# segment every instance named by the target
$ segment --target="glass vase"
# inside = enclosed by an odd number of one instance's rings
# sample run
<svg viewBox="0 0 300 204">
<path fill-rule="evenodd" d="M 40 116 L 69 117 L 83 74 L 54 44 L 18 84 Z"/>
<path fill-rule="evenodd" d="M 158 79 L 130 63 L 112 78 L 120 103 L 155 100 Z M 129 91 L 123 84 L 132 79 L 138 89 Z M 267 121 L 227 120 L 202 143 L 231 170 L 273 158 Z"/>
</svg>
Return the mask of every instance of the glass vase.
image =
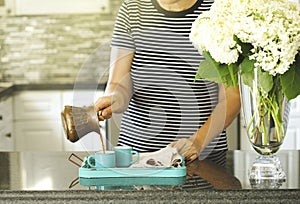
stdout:
<svg viewBox="0 0 300 204">
<path fill-rule="evenodd" d="M 278 158 L 275 154 L 280 148 L 286 135 L 290 105 L 284 96 L 280 87 L 275 87 L 272 91 L 272 95 L 268 93 L 264 93 L 260 88 L 259 83 L 259 77 L 254 76 L 250 86 L 244 84 L 242 77 L 240 80 L 240 91 L 242 106 L 242 110 L 241 112 L 246 132 L 251 145 L 258 154 L 249 172 L 249 178 L 252 188 L 279 188 L 284 181 L 285 183 L 286 176 L 283 170 L 280 162 Z M 258 72 L 254 72 L 255 75 Z"/>
</svg>

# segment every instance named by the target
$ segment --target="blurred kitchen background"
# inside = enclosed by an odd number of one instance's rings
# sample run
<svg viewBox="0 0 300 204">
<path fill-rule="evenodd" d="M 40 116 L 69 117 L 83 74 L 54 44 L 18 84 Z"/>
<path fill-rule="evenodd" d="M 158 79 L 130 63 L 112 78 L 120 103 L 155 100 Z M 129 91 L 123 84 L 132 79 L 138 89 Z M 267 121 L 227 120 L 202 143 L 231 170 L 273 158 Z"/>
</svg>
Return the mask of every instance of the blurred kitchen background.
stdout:
<svg viewBox="0 0 300 204">
<path fill-rule="evenodd" d="M 60 150 L 81 149 L 80 145 L 73 145 L 59 138 L 65 139 L 60 133 L 60 113 L 65 105 L 89 105 L 93 100 L 91 98 L 97 89 L 97 96 L 102 95 L 102 91 L 108 76 L 109 60 L 110 49 L 109 45 L 116 15 L 122 0 L 0 0 L 0 77 L 0 82 L 5 85 L 11 83 L 16 87 L 4 107 L 12 116 L 13 126 L 10 134 L 5 132 L 4 139 L 12 141 L 8 144 L 1 143 L 2 148 L 16 150 L 32 149 L 45 150 L 44 146 L 39 144 L 44 138 L 40 135 L 53 135 L 48 140 L 53 146 L 49 146 L 45 149 Z M 44 128 L 43 132 L 34 130 L 27 127 L 35 127 Z M 45 123 L 36 126 L 36 122 Z M 54 136 L 56 140 L 50 141 Z M 91 86 L 83 86 L 87 84 Z M 26 138 L 27 131 L 27 139 L 19 139 Z"/>
<path fill-rule="evenodd" d="M 111 35 L 116 13 L 122 0 L 66 0 L 62 1 L 56 0 L 0 0 L 0 13 L 1 17 L 0 32 L 0 44 L 1 48 L 0 55 L 1 59 L 0 76 L 0 81 L 4 81 L 16 83 L 37 83 L 41 82 L 62 83 L 73 83 L 82 65 L 95 50 L 104 43 L 109 42 Z M 107 69 L 108 49 L 103 48 L 99 54 L 97 59 L 89 64 L 94 67 L 99 61 L 106 64 L 98 68 Z M 80 80 L 84 82 L 90 80 L 92 74 L 88 73 L 85 75 L 81 75 Z"/>
<path fill-rule="evenodd" d="M 60 114 L 65 105 L 88 105 L 102 94 L 108 75 L 110 46 L 109 46 L 116 14 L 123 0 L 0 0 L 0 152 L 3 152 L 0 156 L 1 166 L 21 168 L 15 176 L 11 176 L 8 168 L 0 168 L 0 188 L 50 189 L 49 182 L 45 180 L 47 186 L 39 178 L 47 175 L 67 180 L 63 185 L 71 179 L 55 173 L 52 165 L 62 166 L 69 171 L 77 168 L 66 166 L 66 157 L 57 156 L 60 153 L 46 154 L 50 151 L 57 152 L 80 151 L 88 153 L 98 150 L 101 146 L 98 134 L 92 133 L 75 144 L 66 140 L 61 123 Z M 300 149 L 300 97 L 292 101 L 292 108 L 287 136 L 282 149 L 287 150 L 295 150 Z M 228 144 L 230 150 L 252 150 L 246 137 L 239 116 L 228 129 Z M 106 143 L 108 147 L 116 144 L 120 115 L 115 115 L 110 121 L 102 124 L 102 131 L 107 138 Z M 290 165 L 298 161 L 298 155 L 295 159 L 283 161 L 285 168 L 295 169 Z M 255 159 L 255 152 L 241 156 L 241 161 L 249 161 L 250 157 Z M 39 151 L 42 157 L 29 153 Z M 19 152 L 11 154 L 6 152 Z M 242 172 L 242 177 L 247 173 Z M 32 167 L 37 166 L 38 170 Z"/>
<path fill-rule="evenodd" d="M 109 46 L 116 14 L 123 0 L 0 0 L 0 164 L 0 189 L 67 189 L 72 179 L 77 177 L 77 168 L 67 160 L 70 152 L 81 151 L 83 156 L 97 150 L 101 147 L 99 136 L 92 133 L 76 144 L 69 142 L 64 135 L 60 115 L 65 105 L 75 105 L 79 106 L 88 105 L 97 97 L 102 94 L 108 75 L 110 47 Z M 102 130 L 103 134 L 108 136 L 107 126 L 104 122 Z M 67 174 L 57 172 L 57 168 L 62 168 Z M 30 152 L 40 152 L 35 154 Z"/>
</svg>

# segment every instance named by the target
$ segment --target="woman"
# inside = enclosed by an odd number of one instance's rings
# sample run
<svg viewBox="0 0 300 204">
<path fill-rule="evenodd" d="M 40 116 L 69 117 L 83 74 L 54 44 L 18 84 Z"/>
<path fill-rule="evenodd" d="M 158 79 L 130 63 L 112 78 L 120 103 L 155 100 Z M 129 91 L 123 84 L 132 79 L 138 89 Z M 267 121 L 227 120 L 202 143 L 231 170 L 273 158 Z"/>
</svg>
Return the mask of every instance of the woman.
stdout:
<svg viewBox="0 0 300 204">
<path fill-rule="evenodd" d="M 192 24 L 199 14 L 209 9 L 213 2 L 209 0 L 125 0 L 120 8 L 116 22 L 111 45 L 111 65 L 110 74 L 105 94 L 94 103 L 100 114 L 98 119 L 103 120 L 111 117 L 113 113 L 123 113 L 120 130 L 118 145 L 128 145 L 141 152 L 149 152 L 156 151 L 168 145 L 174 146 L 189 161 L 205 158 L 209 159 L 221 165 L 225 165 L 227 146 L 225 129 L 239 113 L 240 105 L 238 88 L 227 88 L 223 85 L 201 80 L 194 81 L 195 76 L 200 62 L 203 58 L 193 46 L 189 39 L 189 35 Z M 186 186 L 196 188 L 207 187 L 211 186 L 200 178 L 190 179 Z"/>
</svg>

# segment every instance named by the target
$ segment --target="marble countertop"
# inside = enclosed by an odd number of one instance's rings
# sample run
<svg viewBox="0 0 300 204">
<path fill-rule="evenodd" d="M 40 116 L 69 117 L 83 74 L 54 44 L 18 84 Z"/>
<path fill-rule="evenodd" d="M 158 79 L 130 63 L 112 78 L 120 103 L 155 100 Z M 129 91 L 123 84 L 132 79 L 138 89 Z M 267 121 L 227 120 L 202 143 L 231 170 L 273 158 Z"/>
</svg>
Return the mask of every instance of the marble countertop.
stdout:
<svg viewBox="0 0 300 204">
<path fill-rule="evenodd" d="M 200 204 L 219 203 L 234 204 L 238 203 L 242 204 L 265 203 L 276 203 L 295 204 L 300 203 L 299 197 L 300 193 L 300 189 L 295 189 L 291 190 L 200 190 L 190 190 L 186 191 L 182 190 L 161 190 L 155 191 L 151 190 L 137 191 L 64 191 L 0 191 L 0 204 L 22 204 L 36 204 L 45 203 L 50 204 L 71 203 L 78 204 L 93 203 L 106 204 L 110 203 L 115 204 L 160 204 L 167 203 Z"/>
</svg>

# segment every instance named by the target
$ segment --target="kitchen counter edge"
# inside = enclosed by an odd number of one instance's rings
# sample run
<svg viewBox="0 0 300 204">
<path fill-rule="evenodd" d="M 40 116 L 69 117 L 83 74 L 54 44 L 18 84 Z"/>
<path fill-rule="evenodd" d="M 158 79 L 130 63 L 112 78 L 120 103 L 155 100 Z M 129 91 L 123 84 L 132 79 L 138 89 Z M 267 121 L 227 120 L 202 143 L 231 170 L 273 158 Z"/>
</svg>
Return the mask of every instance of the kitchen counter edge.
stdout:
<svg viewBox="0 0 300 204">
<path fill-rule="evenodd" d="M 99 90 L 104 90 L 106 84 L 91 84 L 85 83 L 75 84 L 53 84 L 46 83 L 44 84 L 13 84 L 6 86 L 0 87 L 0 100 L 3 100 L 13 95 L 15 92 L 20 91 L 30 91 L 34 90 L 39 91 L 60 90 L 94 90 L 92 89 Z"/>
</svg>

